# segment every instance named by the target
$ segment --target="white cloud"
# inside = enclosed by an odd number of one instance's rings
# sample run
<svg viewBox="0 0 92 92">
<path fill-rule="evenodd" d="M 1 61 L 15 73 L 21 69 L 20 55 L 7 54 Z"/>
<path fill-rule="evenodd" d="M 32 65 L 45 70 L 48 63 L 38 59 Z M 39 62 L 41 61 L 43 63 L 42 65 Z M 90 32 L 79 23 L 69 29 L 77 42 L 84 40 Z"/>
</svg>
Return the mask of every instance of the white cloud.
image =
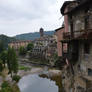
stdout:
<svg viewBox="0 0 92 92">
<path fill-rule="evenodd" d="M 65 0 L 0 0 L 0 34 L 5 34 L 10 36 L 22 33 L 32 32 L 39 31 L 39 28 L 42 27 L 46 30 L 50 30 L 55 29 L 61 26 L 62 22 L 62 18 L 60 21 L 59 18 L 61 17 L 60 10 L 61 6 Z"/>
</svg>

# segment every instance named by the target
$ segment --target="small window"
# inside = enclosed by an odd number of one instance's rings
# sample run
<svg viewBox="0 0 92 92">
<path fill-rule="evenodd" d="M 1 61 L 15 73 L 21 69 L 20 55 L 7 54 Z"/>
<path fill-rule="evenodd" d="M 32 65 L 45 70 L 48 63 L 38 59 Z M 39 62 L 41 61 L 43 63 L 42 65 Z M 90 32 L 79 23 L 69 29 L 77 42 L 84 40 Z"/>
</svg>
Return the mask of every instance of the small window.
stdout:
<svg viewBox="0 0 92 92">
<path fill-rule="evenodd" d="M 88 75 L 91 76 L 92 76 L 92 69 L 88 69 Z"/>
<path fill-rule="evenodd" d="M 84 52 L 85 54 L 89 54 L 90 52 L 90 47 L 89 43 L 85 43 L 84 46 Z"/>
<path fill-rule="evenodd" d="M 85 11 L 86 15 L 89 11 L 90 7 L 88 7 L 90 6 L 86 7 Z"/>
<path fill-rule="evenodd" d="M 89 7 L 88 6 L 85 10 L 85 16 L 86 14 L 85 19 L 85 29 L 87 29 L 89 24 L 88 25 L 89 21 L 89 13 L 88 15 L 89 11 Z"/>
</svg>

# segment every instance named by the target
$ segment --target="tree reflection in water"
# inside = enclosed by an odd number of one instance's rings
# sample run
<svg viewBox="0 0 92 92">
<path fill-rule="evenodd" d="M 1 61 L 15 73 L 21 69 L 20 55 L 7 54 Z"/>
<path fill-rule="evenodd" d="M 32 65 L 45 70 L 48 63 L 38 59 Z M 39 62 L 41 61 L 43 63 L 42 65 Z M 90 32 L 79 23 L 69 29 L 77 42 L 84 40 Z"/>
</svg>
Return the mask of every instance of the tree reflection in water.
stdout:
<svg viewBox="0 0 92 92">
<path fill-rule="evenodd" d="M 61 75 L 57 75 L 49 76 L 45 74 L 39 74 L 39 77 L 50 79 L 50 80 L 55 81 L 55 82 L 58 87 L 58 92 L 62 92 L 62 82 Z"/>
</svg>

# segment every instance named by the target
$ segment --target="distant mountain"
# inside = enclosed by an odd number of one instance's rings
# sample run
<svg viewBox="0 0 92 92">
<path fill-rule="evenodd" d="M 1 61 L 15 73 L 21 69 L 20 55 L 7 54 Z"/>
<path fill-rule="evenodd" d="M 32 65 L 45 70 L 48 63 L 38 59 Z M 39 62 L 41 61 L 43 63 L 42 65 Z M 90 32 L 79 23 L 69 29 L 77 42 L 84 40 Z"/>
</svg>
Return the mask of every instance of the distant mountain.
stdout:
<svg viewBox="0 0 92 92">
<path fill-rule="evenodd" d="M 8 47 L 8 43 L 13 42 L 11 41 L 15 41 L 17 40 L 13 37 L 9 37 L 5 35 L 0 35 L 0 41 L 2 41 L 4 45 L 5 49 L 6 48 Z"/>
<path fill-rule="evenodd" d="M 40 36 L 39 32 L 35 32 L 33 33 L 29 33 L 17 35 L 14 37 L 19 40 L 33 40 L 40 37 Z M 45 31 L 44 34 L 47 35 L 53 35 L 54 33 L 54 31 Z"/>
</svg>

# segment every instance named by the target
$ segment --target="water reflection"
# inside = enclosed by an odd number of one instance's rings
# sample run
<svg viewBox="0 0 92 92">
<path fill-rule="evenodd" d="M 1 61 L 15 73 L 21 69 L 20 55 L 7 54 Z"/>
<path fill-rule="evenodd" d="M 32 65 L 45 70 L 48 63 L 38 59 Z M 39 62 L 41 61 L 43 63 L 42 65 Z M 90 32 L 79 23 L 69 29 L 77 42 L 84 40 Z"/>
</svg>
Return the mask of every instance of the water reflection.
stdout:
<svg viewBox="0 0 92 92">
<path fill-rule="evenodd" d="M 53 81 L 52 80 L 58 80 L 58 78 L 54 78 L 54 76 L 51 81 L 50 79 L 47 79 L 49 78 L 42 76 L 44 75 L 39 75 L 39 76 L 35 74 L 33 75 L 29 75 L 22 78 L 18 84 L 21 91 L 22 92 L 58 92 L 58 86 L 56 85 L 60 85 L 60 86 L 62 85 L 57 82 Z"/>
<path fill-rule="evenodd" d="M 61 76 L 59 75 L 55 75 L 51 76 L 44 74 L 39 75 L 40 77 L 49 79 L 55 81 L 55 85 L 59 86 L 58 87 L 58 92 L 62 92 L 62 83 Z"/>
</svg>

